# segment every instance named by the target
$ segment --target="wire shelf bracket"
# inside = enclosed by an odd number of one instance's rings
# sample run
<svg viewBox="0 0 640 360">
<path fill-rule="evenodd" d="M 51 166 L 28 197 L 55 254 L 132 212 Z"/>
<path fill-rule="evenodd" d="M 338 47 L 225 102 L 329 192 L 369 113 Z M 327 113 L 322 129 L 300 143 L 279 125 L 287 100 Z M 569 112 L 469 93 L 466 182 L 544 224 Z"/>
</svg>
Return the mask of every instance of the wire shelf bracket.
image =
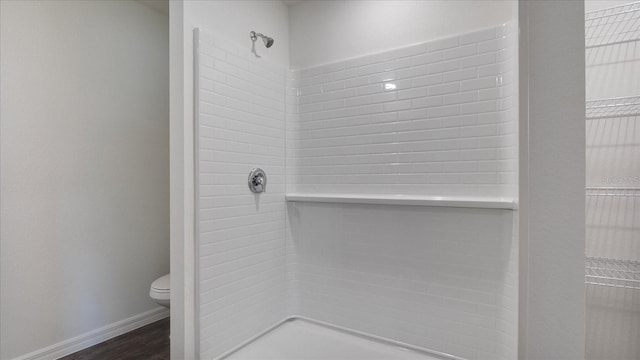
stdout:
<svg viewBox="0 0 640 360">
<path fill-rule="evenodd" d="M 640 1 L 628 4 L 586 13 L 585 16 L 585 46 L 587 49 L 592 48 L 627 43 L 640 40 Z"/>
</svg>

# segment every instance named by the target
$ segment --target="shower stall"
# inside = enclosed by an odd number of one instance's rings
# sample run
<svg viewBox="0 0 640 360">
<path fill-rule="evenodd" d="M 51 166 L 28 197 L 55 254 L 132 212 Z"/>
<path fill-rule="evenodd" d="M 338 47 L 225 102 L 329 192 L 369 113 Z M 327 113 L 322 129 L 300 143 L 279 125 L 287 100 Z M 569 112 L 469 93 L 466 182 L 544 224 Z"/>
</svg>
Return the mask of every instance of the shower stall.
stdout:
<svg viewBox="0 0 640 360">
<path fill-rule="evenodd" d="M 259 28 L 246 30 L 246 41 L 236 43 L 220 33 L 202 27 L 194 30 L 196 147 L 197 327 L 201 358 L 255 359 L 262 358 L 284 359 L 317 358 L 514 359 L 517 351 L 517 237 L 514 231 L 517 174 L 517 32 L 512 1 L 499 4 L 503 20 L 405 41 L 399 38 L 370 52 L 347 52 L 317 35 L 330 33 L 334 16 L 354 6 L 363 11 L 406 11 L 390 3 L 369 2 L 364 5 L 315 2 L 297 4 L 290 8 L 290 31 L 307 44 L 290 50 L 308 52 L 290 58 L 298 62 L 290 68 L 269 58 L 270 52 L 286 42 Z M 334 52 L 333 58 L 307 60 L 311 52 Z M 430 3 L 413 3 L 414 11 L 427 11 Z M 399 18 L 389 17 L 387 26 L 401 26 Z M 304 24 L 310 11 L 316 24 Z M 373 34 L 357 41 L 376 42 Z"/>
<path fill-rule="evenodd" d="M 522 125 L 522 33 L 528 34 L 519 22 L 525 12 L 517 1 L 190 1 L 171 3 L 175 45 L 173 83 L 179 84 L 172 119 L 174 146 L 172 202 L 177 210 L 172 217 L 172 280 L 185 281 L 185 293 L 172 293 L 172 354 L 178 358 L 227 359 L 391 359 L 516 359 L 523 350 L 521 334 L 532 334 L 531 353 L 555 349 L 567 356 L 584 353 L 584 335 L 579 331 L 574 343 L 567 333 L 583 326 L 584 308 L 574 304 L 584 298 L 584 220 L 559 218 L 555 206 L 583 213 L 584 134 L 576 147 L 553 148 L 546 126 L 570 139 L 584 129 L 584 95 L 569 88 L 584 72 L 573 72 L 575 59 L 584 59 L 582 28 L 584 9 L 578 1 L 547 5 L 531 1 L 531 21 L 551 21 L 553 25 L 532 28 L 532 55 L 553 49 L 558 72 L 568 79 L 530 81 L 526 96 L 541 100 L 525 106 L 535 121 Z M 527 193 L 533 201 L 523 203 L 522 178 L 523 148 L 545 163 L 527 162 Z M 550 59 L 531 56 L 528 71 L 546 75 Z M 548 186 L 542 175 L 551 170 L 560 175 L 570 171 L 575 178 Z M 561 46 L 547 34 L 553 26 L 564 30 L 573 46 Z M 568 126 L 555 126 L 559 115 L 543 113 L 564 99 L 562 121 Z M 568 296 L 551 302 L 548 288 L 560 289 Z M 536 292 L 525 315 L 527 294 L 522 289 Z M 196 348 L 193 356 L 173 345 Z M 561 267 L 548 267 L 563 254 Z M 536 231 L 525 233 L 521 223 Z M 552 195 L 562 188 L 562 199 Z M 561 323 L 550 330 L 545 324 Z M 570 169 L 564 161 L 576 162 Z"/>
</svg>

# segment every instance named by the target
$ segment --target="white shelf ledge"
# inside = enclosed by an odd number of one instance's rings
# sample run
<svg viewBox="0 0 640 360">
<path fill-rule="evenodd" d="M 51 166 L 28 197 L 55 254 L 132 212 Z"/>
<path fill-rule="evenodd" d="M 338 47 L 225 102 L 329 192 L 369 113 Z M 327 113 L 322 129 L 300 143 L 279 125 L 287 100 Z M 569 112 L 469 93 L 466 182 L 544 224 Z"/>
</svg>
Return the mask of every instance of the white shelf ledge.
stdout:
<svg viewBox="0 0 640 360">
<path fill-rule="evenodd" d="M 517 205 L 514 199 L 501 198 L 462 196 L 458 197 L 452 196 L 415 196 L 393 195 L 375 195 L 353 194 L 322 194 L 300 193 L 286 194 L 286 200 L 289 202 L 310 202 L 333 203 L 362 204 L 392 205 L 439 207 L 481 208 L 488 209 L 500 209 L 513 210 L 517 209 Z"/>
</svg>

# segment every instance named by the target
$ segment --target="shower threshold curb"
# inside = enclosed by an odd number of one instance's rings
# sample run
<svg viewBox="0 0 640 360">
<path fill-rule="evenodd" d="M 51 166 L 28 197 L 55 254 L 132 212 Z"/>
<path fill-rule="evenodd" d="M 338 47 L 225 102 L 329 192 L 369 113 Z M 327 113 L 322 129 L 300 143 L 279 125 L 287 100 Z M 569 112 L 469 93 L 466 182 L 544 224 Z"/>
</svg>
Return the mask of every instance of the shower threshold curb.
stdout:
<svg viewBox="0 0 640 360">
<path fill-rule="evenodd" d="M 284 324 L 290 322 L 298 321 L 310 323 L 349 335 L 384 344 L 413 351 L 420 354 L 436 357 L 445 360 L 466 360 L 466 359 L 449 354 L 429 349 L 382 337 L 369 334 L 344 327 L 302 316 L 290 316 L 280 321 L 232 349 L 215 358 L 217 360 L 223 360 L 234 354 L 268 334 Z"/>
</svg>

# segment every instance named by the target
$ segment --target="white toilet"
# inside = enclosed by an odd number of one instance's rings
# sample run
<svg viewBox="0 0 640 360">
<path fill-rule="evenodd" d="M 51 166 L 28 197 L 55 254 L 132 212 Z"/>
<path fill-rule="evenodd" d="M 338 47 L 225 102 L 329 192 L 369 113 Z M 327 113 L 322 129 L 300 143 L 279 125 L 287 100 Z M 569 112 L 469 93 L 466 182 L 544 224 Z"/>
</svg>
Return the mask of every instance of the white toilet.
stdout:
<svg viewBox="0 0 640 360">
<path fill-rule="evenodd" d="M 160 305 L 169 308 L 170 306 L 170 273 L 157 279 L 151 284 L 149 296 L 154 300 Z"/>
</svg>

